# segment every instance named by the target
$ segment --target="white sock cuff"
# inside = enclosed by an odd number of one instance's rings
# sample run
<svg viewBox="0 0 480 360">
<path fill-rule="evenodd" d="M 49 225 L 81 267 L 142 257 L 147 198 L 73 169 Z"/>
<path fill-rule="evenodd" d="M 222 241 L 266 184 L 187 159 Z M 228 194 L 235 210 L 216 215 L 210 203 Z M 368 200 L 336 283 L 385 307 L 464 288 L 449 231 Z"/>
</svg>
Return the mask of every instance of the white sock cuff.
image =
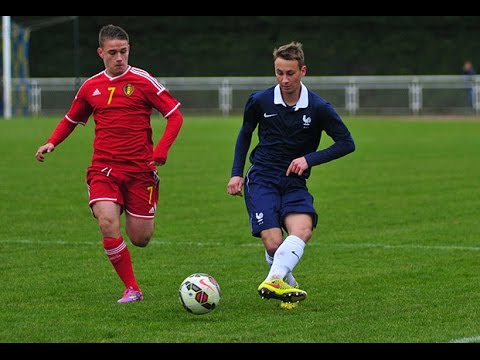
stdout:
<svg viewBox="0 0 480 360">
<path fill-rule="evenodd" d="M 301 251 L 302 249 L 302 252 L 306 245 L 304 241 L 298 237 L 294 235 L 290 235 L 285 238 L 284 242 L 290 243 L 291 245 L 300 247 Z"/>
</svg>

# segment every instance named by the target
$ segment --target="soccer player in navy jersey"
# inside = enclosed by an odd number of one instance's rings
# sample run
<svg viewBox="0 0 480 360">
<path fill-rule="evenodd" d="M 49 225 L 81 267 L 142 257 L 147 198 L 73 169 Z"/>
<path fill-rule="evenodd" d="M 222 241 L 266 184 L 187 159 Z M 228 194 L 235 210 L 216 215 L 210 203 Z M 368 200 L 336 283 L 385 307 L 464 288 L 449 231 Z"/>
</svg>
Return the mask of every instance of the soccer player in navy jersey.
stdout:
<svg viewBox="0 0 480 360">
<path fill-rule="evenodd" d="M 314 206 L 314 199 L 307 187 L 307 181 L 312 167 L 340 158 L 355 151 L 355 144 L 349 130 L 332 105 L 307 88 L 301 81 L 307 72 L 302 44 L 298 42 L 291 42 L 273 50 L 274 68 L 278 84 L 250 95 L 245 106 L 243 121 L 236 142 L 231 177 L 227 186 L 227 194 L 242 196 L 243 189 L 252 235 L 262 239 L 265 250 L 265 257 L 270 269 L 265 279 L 258 287 L 258 292 L 262 298 L 279 300 L 282 307 L 291 308 L 307 297 L 307 292 L 300 289 L 292 272 L 300 260 L 317 224 L 318 216 Z M 253 134 L 258 127 L 258 143 L 251 152 L 249 158 L 251 164 L 244 177 L 244 169 Z M 318 150 L 323 131 L 333 140 L 333 144 L 322 150 Z"/>
<path fill-rule="evenodd" d="M 135 276 L 129 250 L 121 233 L 121 215 L 125 212 L 125 231 L 132 244 L 139 247 L 147 246 L 154 232 L 154 219 L 158 201 L 160 180 L 156 166 L 163 166 L 167 161 L 169 150 L 176 139 L 183 124 L 183 117 L 179 109 L 181 104 L 152 76 L 146 71 L 129 65 L 130 42 L 128 33 L 121 27 L 111 24 L 102 27 L 99 32 L 99 45 L 97 52 L 105 66 L 104 70 L 86 80 L 79 89 L 67 113 L 58 124 L 45 144 L 39 147 L 35 155 L 37 160 L 41 162 L 45 160 L 44 154 L 50 153 L 71 134 L 78 124 L 85 126 L 91 115 L 95 123 L 95 133 L 91 165 L 87 169 L 86 179 L 90 208 L 99 225 L 105 252 L 125 287 L 124 293 L 117 303 L 129 303 L 143 300 L 143 295 Z M 154 108 L 166 119 L 166 127 L 155 148 L 152 137 L 151 113 Z"/>
</svg>

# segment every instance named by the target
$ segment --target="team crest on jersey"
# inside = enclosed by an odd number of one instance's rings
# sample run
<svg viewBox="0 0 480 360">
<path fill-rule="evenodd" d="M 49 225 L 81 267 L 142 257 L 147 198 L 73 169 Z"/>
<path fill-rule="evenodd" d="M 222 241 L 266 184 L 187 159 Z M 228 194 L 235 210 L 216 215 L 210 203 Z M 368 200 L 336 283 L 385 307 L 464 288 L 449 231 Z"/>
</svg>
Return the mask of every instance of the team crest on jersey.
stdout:
<svg viewBox="0 0 480 360">
<path fill-rule="evenodd" d="M 133 85 L 129 83 L 127 84 L 123 87 L 123 91 L 126 96 L 131 96 L 133 94 L 134 90 L 135 90 Z"/>
</svg>

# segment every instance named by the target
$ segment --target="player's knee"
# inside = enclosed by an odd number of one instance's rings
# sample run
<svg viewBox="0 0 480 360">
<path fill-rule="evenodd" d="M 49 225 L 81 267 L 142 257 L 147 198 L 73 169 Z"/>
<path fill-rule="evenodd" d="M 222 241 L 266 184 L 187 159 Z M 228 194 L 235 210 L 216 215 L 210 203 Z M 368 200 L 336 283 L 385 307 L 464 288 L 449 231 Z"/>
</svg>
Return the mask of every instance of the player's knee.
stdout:
<svg viewBox="0 0 480 360">
<path fill-rule="evenodd" d="M 267 244 L 266 246 L 265 244 L 265 249 L 269 255 L 273 257 L 275 253 L 278 248 L 278 246 L 276 245 L 271 245 Z"/>
<path fill-rule="evenodd" d="M 264 245 L 265 249 L 270 256 L 273 256 L 281 244 L 282 243 L 282 239 L 281 238 L 277 239 L 273 238 L 268 238 L 270 239 L 264 239 Z"/>
<path fill-rule="evenodd" d="M 145 222 L 144 220 L 140 221 L 132 221 L 127 219 L 126 228 L 126 232 L 130 240 L 134 246 L 141 247 L 146 247 L 149 243 L 153 234 L 154 230 L 154 226 L 153 222 Z"/>
<path fill-rule="evenodd" d="M 103 236 L 110 237 L 114 237 L 111 235 L 115 233 L 118 231 L 119 225 L 118 223 L 111 219 L 106 217 L 98 218 L 98 222 L 100 230 Z"/>
<path fill-rule="evenodd" d="M 308 228 L 302 229 L 297 236 L 301 239 L 306 243 L 309 241 L 312 236 L 313 232 L 312 229 Z"/>
<path fill-rule="evenodd" d="M 151 237 L 152 236 L 140 235 L 136 235 L 138 236 L 134 236 L 130 237 L 132 244 L 138 247 L 145 247 L 149 244 Z"/>
<path fill-rule="evenodd" d="M 283 241 L 283 234 L 280 228 L 273 228 L 271 229 L 265 230 L 260 233 L 265 249 L 270 256 L 273 256 Z"/>
<path fill-rule="evenodd" d="M 138 247 L 146 247 L 149 243 L 153 234 L 153 230 L 142 229 L 142 230 L 137 229 L 137 231 L 131 231 L 131 228 L 127 233 L 133 245 L 137 246 Z"/>
</svg>

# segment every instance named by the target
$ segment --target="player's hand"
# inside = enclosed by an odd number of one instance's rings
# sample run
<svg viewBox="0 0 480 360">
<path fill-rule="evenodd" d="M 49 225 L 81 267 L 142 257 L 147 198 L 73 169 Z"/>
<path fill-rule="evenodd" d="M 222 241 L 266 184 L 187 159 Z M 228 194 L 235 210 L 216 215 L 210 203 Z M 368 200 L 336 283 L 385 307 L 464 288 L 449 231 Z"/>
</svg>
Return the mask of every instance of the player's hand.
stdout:
<svg viewBox="0 0 480 360">
<path fill-rule="evenodd" d="M 302 175 L 304 171 L 308 169 L 308 164 L 304 156 L 300 158 L 294 159 L 289 166 L 286 172 L 286 176 L 290 176 L 290 173 L 294 173 L 300 176 Z"/>
<path fill-rule="evenodd" d="M 55 147 L 52 143 L 47 143 L 47 144 L 40 146 L 37 151 L 35 155 L 36 159 L 41 162 L 44 162 L 45 158 L 44 155 L 45 153 L 49 153 L 54 151 Z"/>
<path fill-rule="evenodd" d="M 157 167 L 158 166 L 162 166 L 166 163 L 166 159 L 162 158 L 158 157 L 160 158 L 157 158 L 149 162 L 149 165 L 152 166 L 152 165 Z"/>
<path fill-rule="evenodd" d="M 165 164 L 165 162 L 156 161 L 152 161 L 148 164 L 151 166 L 153 165 L 154 166 L 161 166 Z"/>
<path fill-rule="evenodd" d="M 244 182 L 244 181 L 243 177 L 239 176 L 235 176 L 230 179 L 230 180 L 227 186 L 227 193 L 233 196 L 238 196 L 243 197 L 242 190 Z"/>
</svg>

